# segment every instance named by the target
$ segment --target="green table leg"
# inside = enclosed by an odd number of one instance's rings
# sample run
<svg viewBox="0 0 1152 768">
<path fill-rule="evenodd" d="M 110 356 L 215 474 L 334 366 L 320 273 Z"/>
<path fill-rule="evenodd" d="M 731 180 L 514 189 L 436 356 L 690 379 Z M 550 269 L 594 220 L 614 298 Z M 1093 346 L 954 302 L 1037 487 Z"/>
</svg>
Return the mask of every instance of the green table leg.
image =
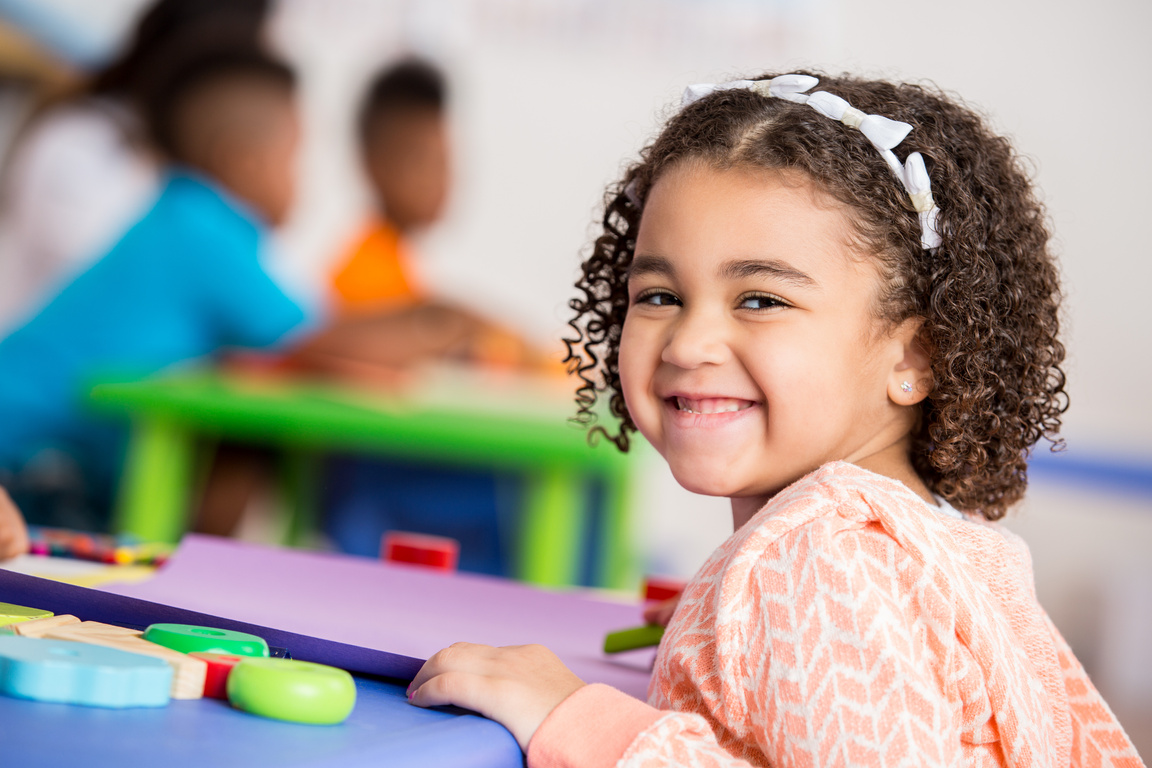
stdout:
<svg viewBox="0 0 1152 768">
<path fill-rule="evenodd" d="M 117 532 L 130 533 L 147 542 L 176 543 L 187 528 L 194 452 L 191 436 L 175 422 L 158 418 L 142 419 L 134 425 L 122 476 L 115 528 Z"/>
<path fill-rule="evenodd" d="M 641 577 L 639 563 L 634 553 L 631 511 L 633 507 L 633 472 L 629 467 L 622 466 L 604 476 L 605 487 L 604 516 L 601 526 L 599 586 L 634 592 L 638 590 Z"/>
<path fill-rule="evenodd" d="M 317 531 L 319 516 L 317 510 L 319 495 L 320 470 L 318 457 L 309 452 L 297 449 L 286 449 L 281 461 L 281 486 L 289 517 L 284 539 L 284 543 L 291 546 L 307 546 L 311 536 Z"/>
<path fill-rule="evenodd" d="M 580 477 L 564 467 L 552 466 L 530 475 L 527 480 L 524 509 L 518 556 L 518 576 L 521 580 L 544 586 L 568 586 L 576 583 L 584 536 L 582 523 L 586 515 L 586 491 Z"/>
</svg>

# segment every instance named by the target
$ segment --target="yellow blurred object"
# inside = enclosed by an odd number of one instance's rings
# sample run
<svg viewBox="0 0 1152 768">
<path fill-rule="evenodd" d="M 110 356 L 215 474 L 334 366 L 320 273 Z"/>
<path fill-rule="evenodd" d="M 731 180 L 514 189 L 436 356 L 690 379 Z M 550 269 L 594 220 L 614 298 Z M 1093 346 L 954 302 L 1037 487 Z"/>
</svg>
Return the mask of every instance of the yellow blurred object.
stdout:
<svg viewBox="0 0 1152 768">
<path fill-rule="evenodd" d="M 61 557 L 50 557 L 34 555 L 25 555 L 0 564 L 0 568 L 30 575 L 45 579 L 86 587 L 95 587 L 115 583 L 135 583 L 151 577 L 156 568 L 151 565 L 114 565 Z"/>
<path fill-rule="evenodd" d="M 150 578 L 155 571 L 155 566 L 131 565 L 118 565 L 116 566 L 107 566 L 102 570 L 95 571 L 89 574 L 53 579 L 78 586 L 82 586 L 91 588 L 114 583 L 136 583 Z"/>
<path fill-rule="evenodd" d="M 48 52 L 41 46 L 18 29 L 0 19 L 0 76 L 33 82 L 49 93 L 64 89 L 76 83 L 80 77 L 78 72 Z"/>
</svg>

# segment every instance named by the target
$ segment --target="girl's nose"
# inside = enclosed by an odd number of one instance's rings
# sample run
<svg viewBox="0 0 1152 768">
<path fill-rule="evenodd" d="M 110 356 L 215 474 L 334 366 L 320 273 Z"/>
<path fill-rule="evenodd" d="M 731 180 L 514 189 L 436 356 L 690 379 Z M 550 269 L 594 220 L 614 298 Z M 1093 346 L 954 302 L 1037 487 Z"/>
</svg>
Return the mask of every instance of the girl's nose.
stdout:
<svg viewBox="0 0 1152 768">
<path fill-rule="evenodd" d="M 724 325 L 722 319 L 715 317 L 710 317 L 704 313 L 685 313 L 680 320 L 671 330 L 671 334 L 661 354 L 661 361 L 685 369 L 691 369 L 710 364 L 714 365 L 723 363 L 728 359 L 729 349 L 724 336 Z"/>
</svg>

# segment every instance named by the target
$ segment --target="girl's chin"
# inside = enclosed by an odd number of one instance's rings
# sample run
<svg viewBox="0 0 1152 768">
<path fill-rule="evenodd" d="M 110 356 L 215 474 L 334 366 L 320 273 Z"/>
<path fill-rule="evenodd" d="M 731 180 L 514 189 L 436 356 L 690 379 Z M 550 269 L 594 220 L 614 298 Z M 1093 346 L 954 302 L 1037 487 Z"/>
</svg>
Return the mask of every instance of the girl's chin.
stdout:
<svg viewBox="0 0 1152 768">
<path fill-rule="evenodd" d="M 786 478 L 740 477 L 725 473 L 720 469 L 710 472 L 697 467 L 681 469 L 672 464 L 671 469 L 674 479 L 686 490 L 695 494 L 733 499 L 751 498 L 766 501 L 799 477 L 790 479 Z"/>
<path fill-rule="evenodd" d="M 710 475 L 696 470 L 685 472 L 677 472 L 674 467 L 672 471 L 674 477 L 681 486 L 689 492 L 702 495 L 729 498 L 733 496 L 742 495 L 740 485 L 718 477 L 714 474 Z"/>
</svg>

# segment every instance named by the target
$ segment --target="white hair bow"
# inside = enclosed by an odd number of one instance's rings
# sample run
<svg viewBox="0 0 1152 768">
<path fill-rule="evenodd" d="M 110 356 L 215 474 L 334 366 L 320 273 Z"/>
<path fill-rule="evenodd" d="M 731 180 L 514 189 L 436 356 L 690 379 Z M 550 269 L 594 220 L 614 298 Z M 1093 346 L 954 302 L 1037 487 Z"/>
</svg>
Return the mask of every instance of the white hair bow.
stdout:
<svg viewBox="0 0 1152 768">
<path fill-rule="evenodd" d="M 698 84 L 687 86 L 681 104 L 685 106 L 717 91 L 736 89 L 746 89 L 770 98 L 777 98 L 808 105 L 825 116 L 861 131 L 891 168 L 906 190 L 919 216 L 922 248 L 929 250 L 939 247 L 942 241 L 937 225 L 938 209 L 931 196 L 931 184 L 922 156 L 916 151 L 902 164 L 892 150 L 904 140 L 912 129 L 910 124 L 876 115 L 867 114 L 855 108 L 843 98 L 824 91 L 807 92 L 818 84 L 818 79 L 809 75 L 789 74 L 761 81 L 738 80 L 720 84 Z"/>
<path fill-rule="evenodd" d="M 904 164 L 901 179 L 910 196 L 914 209 L 918 212 L 922 234 L 921 239 L 922 247 L 929 250 L 939 247 L 942 241 L 938 228 L 937 221 L 939 210 L 932 197 L 931 184 L 922 156 L 918 151 L 910 154 Z"/>
<path fill-rule="evenodd" d="M 682 97 L 682 107 L 714 92 L 735 89 L 745 89 L 757 92 L 767 97 L 780 98 L 799 103 L 805 103 L 809 97 L 804 93 L 819 83 L 818 78 L 806 75 L 790 74 L 776 77 L 770 80 L 753 81 L 749 80 L 737 80 L 719 84 L 697 84 L 687 86 Z"/>
</svg>

